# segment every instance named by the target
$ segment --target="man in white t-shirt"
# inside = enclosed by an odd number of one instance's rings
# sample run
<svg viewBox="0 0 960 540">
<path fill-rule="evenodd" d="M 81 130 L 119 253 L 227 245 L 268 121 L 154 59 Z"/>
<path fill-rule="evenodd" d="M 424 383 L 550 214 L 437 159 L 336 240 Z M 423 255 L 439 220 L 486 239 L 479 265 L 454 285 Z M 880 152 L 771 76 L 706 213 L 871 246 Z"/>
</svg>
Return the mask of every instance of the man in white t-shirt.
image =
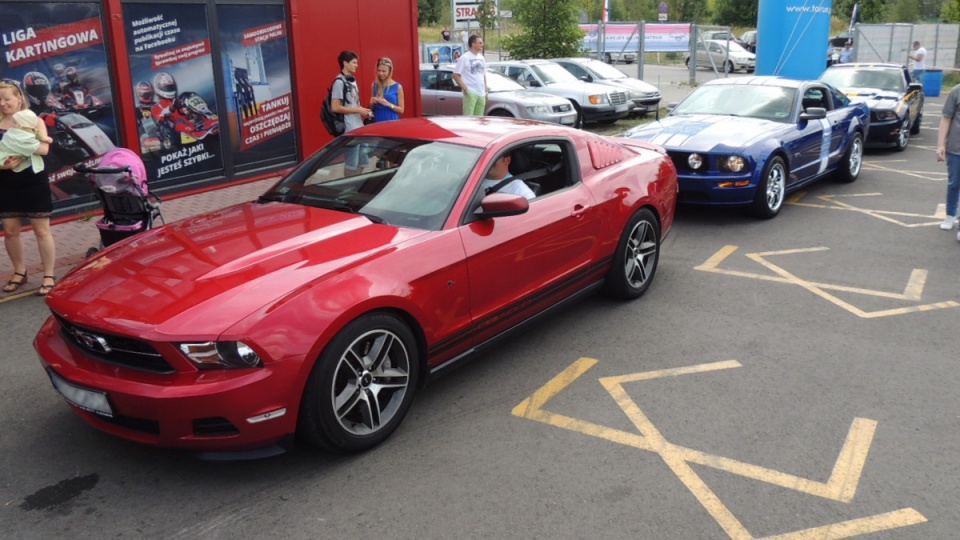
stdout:
<svg viewBox="0 0 960 540">
<path fill-rule="evenodd" d="M 453 78 L 463 93 L 463 115 L 484 116 L 487 91 L 486 78 L 486 65 L 483 53 L 483 39 L 478 35 L 470 35 L 468 42 L 469 50 L 459 58 L 454 69 Z"/>
<path fill-rule="evenodd" d="M 481 185 L 481 189 L 486 190 L 495 186 L 510 176 L 509 171 L 509 167 L 512 157 L 508 154 L 504 154 L 498 158 L 491 167 Z M 516 179 L 511 182 L 509 182 L 497 189 L 497 193 L 506 193 L 523 196 L 528 200 L 534 199 L 536 195 L 526 184 L 523 180 Z"/>
<path fill-rule="evenodd" d="M 914 62 L 912 75 L 914 82 L 918 82 L 923 83 L 922 79 L 925 72 L 925 59 L 927 52 L 925 48 L 921 46 L 920 41 L 914 41 L 913 46 L 914 51 L 912 55 L 908 55 L 908 58 Z"/>
<path fill-rule="evenodd" d="M 331 108 L 334 113 L 342 114 L 344 118 L 345 132 L 346 133 L 363 126 L 364 118 L 372 117 L 372 110 L 361 105 L 359 91 L 355 76 L 358 69 L 358 56 L 355 52 L 345 50 L 338 55 L 338 62 L 341 68 L 341 72 L 334 81 L 331 88 Z M 367 164 L 368 160 L 362 145 L 355 145 L 346 151 L 344 176 L 358 175 Z"/>
</svg>

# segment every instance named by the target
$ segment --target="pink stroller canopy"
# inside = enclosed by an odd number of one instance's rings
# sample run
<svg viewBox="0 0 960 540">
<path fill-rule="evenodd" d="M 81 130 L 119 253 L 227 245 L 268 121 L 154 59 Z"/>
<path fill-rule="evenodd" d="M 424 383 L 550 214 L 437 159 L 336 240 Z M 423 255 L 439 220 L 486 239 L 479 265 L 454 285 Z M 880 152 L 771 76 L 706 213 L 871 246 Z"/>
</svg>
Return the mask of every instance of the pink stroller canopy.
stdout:
<svg viewBox="0 0 960 540">
<path fill-rule="evenodd" d="M 146 170 L 142 161 L 136 153 L 126 148 L 115 148 L 103 154 L 97 166 L 92 169 L 94 181 L 99 188 L 111 185 L 114 189 L 108 191 L 123 192 L 134 191 L 128 182 L 135 182 L 145 196 L 148 192 Z M 100 173 L 95 170 L 99 169 L 122 168 L 128 166 L 130 170 L 129 181 L 126 173 Z"/>
</svg>

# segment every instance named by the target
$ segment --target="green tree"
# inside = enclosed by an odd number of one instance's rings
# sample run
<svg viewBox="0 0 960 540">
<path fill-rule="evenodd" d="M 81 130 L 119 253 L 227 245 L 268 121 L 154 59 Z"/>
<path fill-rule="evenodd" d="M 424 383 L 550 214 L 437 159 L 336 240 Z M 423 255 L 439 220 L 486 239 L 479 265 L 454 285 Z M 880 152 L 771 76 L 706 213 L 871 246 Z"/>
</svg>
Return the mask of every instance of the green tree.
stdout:
<svg viewBox="0 0 960 540">
<path fill-rule="evenodd" d="M 921 17 L 920 7 L 915 0 L 894 0 L 888 3 L 887 22 L 894 22 L 911 23 L 919 21 Z"/>
<path fill-rule="evenodd" d="M 848 22 L 850 19 L 854 5 L 859 3 L 859 21 L 865 23 L 879 23 L 886 22 L 886 4 L 885 0 L 836 0 L 833 5 L 832 15 L 843 21 Z"/>
<path fill-rule="evenodd" d="M 714 5 L 713 22 L 720 25 L 735 26 L 749 26 L 753 27 L 757 26 L 759 0 L 715 0 Z"/>
<path fill-rule="evenodd" d="M 513 14 L 515 22 L 520 26 L 522 32 L 503 38 L 504 46 L 515 58 L 551 58 L 577 55 L 580 51 L 582 38 L 586 34 L 578 28 L 578 17 L 580 6 L 577 0 L 513 0 Z"/>
<path fill-rule="evenodd" d="M 496 0 L 480 0 L 477 9 L 476 18 L 481 31 L 482 38 L 486 41 L 486 31 L 496 28 L 499 18 Z"/>
<path fill-rule="evenodd" d="M 418 0 L 418 24 L 421 26 L 428 26 L 439 22 L 444 8 L 450 5 L 449 0 Z"/>
<path fill-rule="evenodd" d="M 941 19 L 945 22 L 953 23 L 960 22 L 960 0 L 945 0 L 943 3 L 940 15 Z"/>
</svg>

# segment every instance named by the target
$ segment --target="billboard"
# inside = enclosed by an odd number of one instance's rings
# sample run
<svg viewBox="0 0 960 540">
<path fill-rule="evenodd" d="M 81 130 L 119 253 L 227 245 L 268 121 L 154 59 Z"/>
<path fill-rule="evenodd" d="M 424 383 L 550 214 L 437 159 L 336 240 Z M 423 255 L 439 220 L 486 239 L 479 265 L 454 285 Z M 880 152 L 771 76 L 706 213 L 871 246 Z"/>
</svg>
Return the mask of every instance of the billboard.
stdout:
<svg viewBox="0 0 960 540">
<path fill-rule="evenodd" d="M 578 26 L 586 33 L 581 45 L 584 50 L 612 52 L 639 52 L 640 36 L 643 35 L 644 52 L 683 52 L 688 51 L 691 25 L 687 23 L 662 24 L 652 23 L 613 23 L 604 25 L 592 24 L 583 24 Z M 604 35 L 602 48 L 598 45 L 600 33 Z"/>
</svg>

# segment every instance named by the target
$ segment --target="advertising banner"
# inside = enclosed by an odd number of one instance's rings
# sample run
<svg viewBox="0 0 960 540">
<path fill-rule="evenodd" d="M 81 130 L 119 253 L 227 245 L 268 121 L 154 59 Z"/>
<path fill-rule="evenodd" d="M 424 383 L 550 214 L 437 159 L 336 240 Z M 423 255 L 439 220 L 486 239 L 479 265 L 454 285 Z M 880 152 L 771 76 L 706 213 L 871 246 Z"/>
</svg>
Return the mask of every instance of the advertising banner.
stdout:
<svg viewBox="0 0 960 540">
<path fill-rule="evenodd" d="M 583 49 L 600 52 L 639 52 L 640 37 L 642 28 L 645 52 L 685 52 L 689 49 L 690 24 L 684 23 L 671 24 L 667 23 L 663 24 L 650 23 L 645 24 L 626 23 L 622 24 L 613 23 L 603 25 L 604 42 L 603 47 L 599 47 L 600 24 L 582 24 L 578 26 L 587 33 L 581 44 Z"/>
<path fill-rule="evenodd" d="M 21 87 L 30 109 L 44 120 L 50 137 L 54 140 L 44 161 L 55 201 L 93 194 L 88 179 L 75 173 L 72 167 L 79 162 L 94 166 L 98 157 L 117 146 L 116 120 L 99 3 L 0 3 L 0 34 L 2 38 L 2 58 L 0 62 L 0 77 Z"/>
<path fill-rule="evenodd" d="M 217 13 L 223 64 L 227 110 L 224 135 L 228 135 L 228 143 L 234 155 L 234 164 L 239 167 L 277 158 L 296 158 L 296 145 L 287 32 L 283 5 L 219 5 Z"/>
<path fill-rule="evenodd" d="M 173 4 L 124 4 L 123 8 L 131 79 L 134 85 L 141 155 L 150 181 L 166 181 L 190 175 L 217 173 L 223 169 L 219 121 L 209 34 L 205 5 Z"/>
<path fill-rule="evenodd" d="M 764 45 L 757 50 L 756 75 L 774 75 L 799 79 L 817 79 L 826 67 L 832 4 L 830 0 L 760 0 L 758 8 L 758 42 Z"/>
<path fill-rule="evenodd" d="M 445 42 L 425 42 L 422 46 L 421 56 L 422 62 L 433 64 L 455 63 L 465 51 L 463 44 L 459 43 Z"/>
</svg>

